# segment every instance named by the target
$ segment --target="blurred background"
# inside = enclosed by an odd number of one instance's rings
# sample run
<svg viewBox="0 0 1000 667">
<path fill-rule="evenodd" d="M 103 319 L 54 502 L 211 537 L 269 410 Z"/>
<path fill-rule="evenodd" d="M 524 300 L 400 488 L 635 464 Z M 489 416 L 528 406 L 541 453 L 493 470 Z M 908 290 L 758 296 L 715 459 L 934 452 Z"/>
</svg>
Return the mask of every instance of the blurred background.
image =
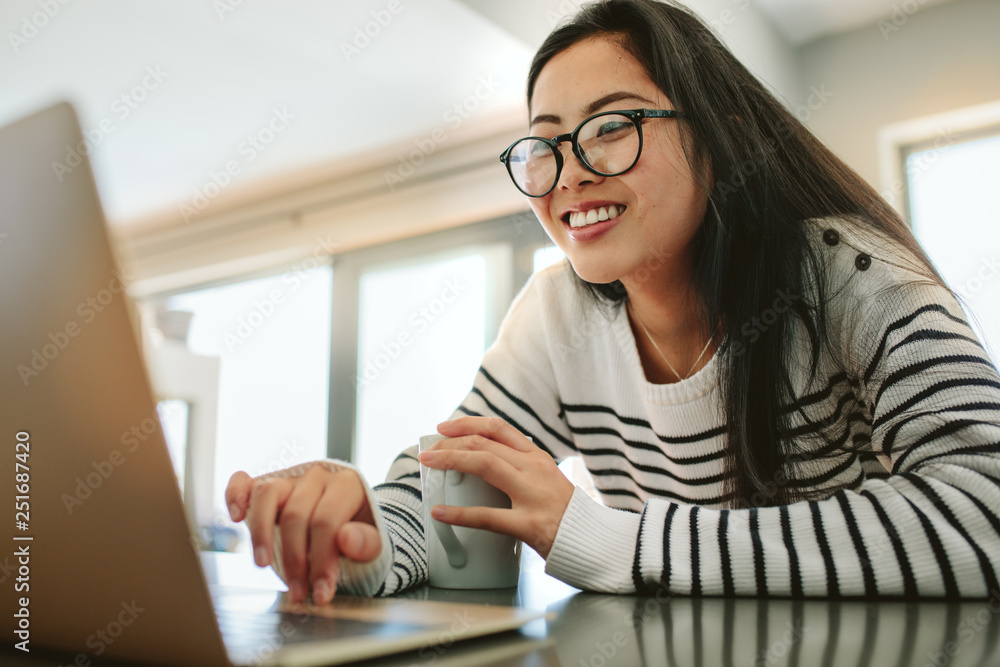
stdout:
<svg viewBox="0 0 1000 667">
<path fill-rule="evenodd" d="M 206 548 L 244 549 L 245 537 L 229 522 L 222 494 L 229 476 L 238 468 L 256 475 L 327 455 L 354 461 L 372 482 L 382 480 L 393 457 L 449 416 L 468 388 L 511 300 L 531 273 L 559 258 L 496 157 L 525 131 L 524 81 L 533 52 L 552 28 L 579 8 L 578 0 L 357 0 L 350 2 L 231 0 L 3 0 L 0 15 L 6 45 L 0 49 L 0 125 L 63 99 L 73 102 L 86 135 L 84 146 L 66 146 L 65 169 L 89 154 L 130 292 L 141 313 L 144 347 L 180 483 Z M 911 220 L 915 232 L 994 348 L 1000 344 L 1000 214 L 990 195 L 1000 176 L 1000 0 L 690 0 L 691 6 L 799 118 Z M 585 483 L 578 466 L 568 461 L 566 473 Z"/>
</svg>

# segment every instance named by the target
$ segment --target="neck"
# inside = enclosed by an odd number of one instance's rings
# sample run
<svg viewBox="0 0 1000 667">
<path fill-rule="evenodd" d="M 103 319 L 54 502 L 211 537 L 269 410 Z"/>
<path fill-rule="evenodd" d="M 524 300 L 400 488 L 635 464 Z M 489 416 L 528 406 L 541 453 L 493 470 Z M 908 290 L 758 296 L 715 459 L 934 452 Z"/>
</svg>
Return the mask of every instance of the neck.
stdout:
<svg viewBox="0 0 1000 667">
<path fill-rule="evenodd" d="M 638 280 L 635 276 L 623 277 L 621 281 L 625 287 L 632 311 L 649 331 L 658 344 L 664 343 L 673 346 L 700 339 L 699 350 L 709 336 L 709 331 L 703 320 L 701 300 L 692 282 L 689 271 L 676 271 L 671 274 L 664 272 L 647 277 L 645 272 L 641 276 L 645 280 Z"/>
<path fill-rule="evenodd" d="M 647 378 L 653 383 L 666 383 L 675 382 L 696 372 L 711 359 L 713 346 L 705 347 L 711 336 L 711 330 L 703 320 L 701 301 L 691 281 L 690 271 L 662 272 L 652 275 L 643 272 L 641 281 L 635 276 L 623 277 L 622 281 L 628 294 L 629 306 L 633 320 L 633 332 Z M 671 364 L 681 379 L 669 368 Z M 670 363 L 664 362 L 663 355 Z"/>
</svg>

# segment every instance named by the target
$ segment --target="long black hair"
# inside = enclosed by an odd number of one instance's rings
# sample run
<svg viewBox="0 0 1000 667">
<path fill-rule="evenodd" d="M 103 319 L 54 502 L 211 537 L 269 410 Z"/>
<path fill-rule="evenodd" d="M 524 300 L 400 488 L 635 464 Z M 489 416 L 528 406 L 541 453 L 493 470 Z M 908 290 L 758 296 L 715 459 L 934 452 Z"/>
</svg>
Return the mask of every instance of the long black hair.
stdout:
<svg viewBox="0 0 1000 667">
<path fill-rule="evenodd" d="M 746 335 L 743 326 L 769 309 L 778 294 L 792 295 L 792 309 L 811 339 L 810 383 L 815 375 L 822 343 L 828 332 L 821 266 L 808 241 L 805 220 L 836 216 L 869 231 L 876 231 L 913 253 L 910 259 L 933 283 L 945 284 L 899 215 L 860 177 L 830 151 L 736 59 L 702 20 L 678 3 L 649 0 L 608 0 L 589 5 L 549 35 L 533 59 L 526 88 L 529 107 L 539 73 L 553 56 L 588 37 L 610 37 L 636 59 L 676 108 L 688 112 L 682 126 L 686 156 L 691 166 L 708 164 L 712 174 L 702 182 L 709 197 L 705 215 L 693 242 L 694 282 L 708 329 L 723 334 L 718 372 L 725 408 L 728 439 L 723 492 L 729 506 L 784 504 L 790 498 L 783 484 L 774 485 L 789 450 L 781 446 L 794 395 L 787 367 L 793 326 L 782 316 L 739 354 L 734 347 Z M 619 281 L 608 284 L 584 284 L 596 298 L 620 304 L 628 296 Z"/>
</svg>

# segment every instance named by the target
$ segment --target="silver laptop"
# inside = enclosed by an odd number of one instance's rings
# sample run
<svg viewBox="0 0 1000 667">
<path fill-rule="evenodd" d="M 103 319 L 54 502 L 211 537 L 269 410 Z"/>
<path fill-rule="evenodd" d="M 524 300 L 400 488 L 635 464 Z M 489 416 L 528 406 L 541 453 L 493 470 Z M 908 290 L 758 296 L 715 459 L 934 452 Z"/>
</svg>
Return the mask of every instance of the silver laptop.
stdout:
<svg viewBox="0 0 1000 667">
<path fill-rule="evenodd" d="M 0 503 L 7 507 L 0 547 L 0 633 L 19 650 L 52 649 L 70 654 L 187 665 L 268 664 L 305 665 L 333 664 L 453 641 L 456 615 L 476 620 L 456 638 L 472 637 L 517 628 L 540 614 L 505 606 L 458 605 L 403 599 L 370 600 L 341 598 L 321 613 L 302 614 L 275 604 L 241 604 L 239 596 L 229 597 L 215 607 L 192 539 L 139 347 L 134 313 L 122 286 L 76 116 L 69 104 L 61 103 L 0 130 L 0 318 Z"/>
</svg>

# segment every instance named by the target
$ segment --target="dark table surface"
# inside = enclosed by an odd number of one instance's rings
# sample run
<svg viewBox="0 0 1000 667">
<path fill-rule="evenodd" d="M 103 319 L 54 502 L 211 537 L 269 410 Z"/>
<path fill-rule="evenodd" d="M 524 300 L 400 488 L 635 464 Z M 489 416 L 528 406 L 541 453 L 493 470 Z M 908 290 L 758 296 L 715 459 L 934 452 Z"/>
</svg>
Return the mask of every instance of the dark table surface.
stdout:
<svg viewBox="0 0 1000 667">
<path fill-rule="evenodd" d="M 532 621 L 517 631 L 366 661 L 364 666 L 411 665 L 445 667 L 453 665 L 595 667 L 661 665 L 695 666 L 768 665 L 837 666 L 841 665 L 930 666 L 1000 665 L 1000 591 L 992 599 L 957 602 L 928 602 L 755 599 L 616 596 L 581 592 L 546 575 L 539 558 L 526 549 L 519 588 L 489 591 L 452 591 L 422 586 L 403 594 L 417 599 L 507 604 L 550 613 L 549 618 Z M 257 570 L 247 554 L 206 554 L 203 559 L 210 584 L 273 592 L 282 585 L 269 570 Z M 1 665 L 62 665 L 59 655 L 34 653 L 30 655 L 0 653 Z"/>
</svg>

